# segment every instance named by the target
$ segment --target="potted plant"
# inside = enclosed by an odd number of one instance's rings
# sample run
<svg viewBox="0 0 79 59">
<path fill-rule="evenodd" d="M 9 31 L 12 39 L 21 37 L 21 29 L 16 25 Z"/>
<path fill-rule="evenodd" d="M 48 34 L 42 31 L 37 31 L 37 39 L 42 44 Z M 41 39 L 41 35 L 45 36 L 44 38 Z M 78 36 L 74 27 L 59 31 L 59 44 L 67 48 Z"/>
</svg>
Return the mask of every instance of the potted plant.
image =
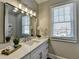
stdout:
<svg viewBox="0 0 79 59">
<path fill-rule="evenodd" d="M 6 42 L 9 42 L 11 38 L 12 37 L 7 36 L 6 38 Z"/>
<path fill-rule="evenodd" d="M 16 48 L 19 46 L 19 41 L 21 40 L 17 37 L 15 37 L 13 41 L 15 49 Z"/>
</svg>

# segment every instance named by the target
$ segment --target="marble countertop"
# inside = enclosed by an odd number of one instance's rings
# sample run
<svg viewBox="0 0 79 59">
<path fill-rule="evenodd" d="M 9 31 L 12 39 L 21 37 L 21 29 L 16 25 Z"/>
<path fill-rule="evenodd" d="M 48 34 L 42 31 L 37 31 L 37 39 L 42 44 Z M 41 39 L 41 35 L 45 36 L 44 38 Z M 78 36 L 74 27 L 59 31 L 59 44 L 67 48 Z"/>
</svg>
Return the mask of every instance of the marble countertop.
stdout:
<svg viewBox="0 0 79 59">
<path fill-rule="evenodd" d="M 32 44 L 34 45 L 29 45 L 25 43 L 19 43 L 23 46 L 22 47 L 18 49 L 18 50 L 7 56 L 6 55 L 2 55 L 0 52 L 0 59 L 20 59 L 26 55 L 27 55 L 32 51 L 38 47 L 43 43 L 47 41 L 49 39 L 47 38 L 40 38 L 39 41 L 41 42 L 37 43 Z"/>
</svg>

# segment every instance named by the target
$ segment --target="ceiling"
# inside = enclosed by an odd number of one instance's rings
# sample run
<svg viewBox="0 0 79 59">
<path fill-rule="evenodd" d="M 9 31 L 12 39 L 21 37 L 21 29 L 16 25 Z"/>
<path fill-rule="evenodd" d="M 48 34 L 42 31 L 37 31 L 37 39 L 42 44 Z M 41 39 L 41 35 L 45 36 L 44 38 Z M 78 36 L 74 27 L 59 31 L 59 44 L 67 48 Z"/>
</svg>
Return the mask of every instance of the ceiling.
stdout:
<svg viewBox="0 0 79 59">
<path fill-rule="evenodd" d="M 48 1 L 49 0 L 35 0 L 38 4 Z"/>
</svg>

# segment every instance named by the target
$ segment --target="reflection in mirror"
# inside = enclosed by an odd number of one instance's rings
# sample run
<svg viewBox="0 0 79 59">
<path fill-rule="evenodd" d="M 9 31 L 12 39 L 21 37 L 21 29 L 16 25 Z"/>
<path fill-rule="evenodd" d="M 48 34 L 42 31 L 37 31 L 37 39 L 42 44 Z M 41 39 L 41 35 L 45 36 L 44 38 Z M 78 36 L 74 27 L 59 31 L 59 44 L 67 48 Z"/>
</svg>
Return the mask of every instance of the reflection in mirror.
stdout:
<svg viewBox="0 0 79 59">
<path fill-rule="evenodd" d="M 16 36 L 17 35 L 20 36 L 21 35 L 21 28 L 20 25 L 21 25 L 21 21 L 20 21 L 21 20 L 21 13 L 20 13 L 20 10 L 18 8 L 15 8 L 15 7 L 8 4 L 5 4 L 5 37 L 7 42 L 9 41 L 11 38 L 13 38 L 13 36 Z M 19 30 L 18 29 L 19 29 Z M 17 32 L 18 31 L 18 32 Z M 19 34 L 19 35 L 18 35 Z"/>
<path fill-rule="evenodd" d="M 19 38 L 23 37 L 27 37 L 27 36 L 31 35 L 30 26 L 30 16 L 26 15 L 27 14 L 23 11 L 11 5 L 6 3 L 5 6 L 5 36 L 6 42 L 10 41 L 10 39 L 12 39 L 16 36 L 20 37 Z"/>
<path fill-rule="evenodd" d="M 32 16 L 31 19 L 31 36 L 36 36 L 36 32 L 37 24 L 37 20 L 35 16 Z"/>
<path fill-rule="evenodd" d="M 22 14 L 22 36 L 24 37 L 25 36 L 26 37 L 30 35 L 31 35 L 30 26 L 31 28 L 30 23 L 30 16 L 25 14 Z"/>
</svg>

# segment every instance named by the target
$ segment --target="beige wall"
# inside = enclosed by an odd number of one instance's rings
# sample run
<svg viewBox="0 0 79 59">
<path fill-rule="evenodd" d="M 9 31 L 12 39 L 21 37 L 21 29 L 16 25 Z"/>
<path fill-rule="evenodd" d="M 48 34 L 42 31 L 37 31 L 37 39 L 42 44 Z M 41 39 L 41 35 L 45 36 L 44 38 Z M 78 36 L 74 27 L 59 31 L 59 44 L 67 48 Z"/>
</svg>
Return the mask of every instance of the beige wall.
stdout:
<svg viewBox="0 0 79 59">
<path fill-rule="evenodd" d="M 79 59 L 79 43 L 74 44 L 72 43 L 63 42 L 55 41 L 51 40 L 51 44 L 49 45 L 50 47 L 49 48 L 49 52 L 60 56 L 65 57 L 69 59 Z M 50 16 L 51 12 L 50 11 L 50 6 L 53 6 L 57 4 L 68 2 L 68 0 L 50 0 L 44 3 L 41 3 L 39 6 L 39 18 L 38 16 L 39 20 L 40 25 L 39 23 L 40 31 L 42 27 L 42 29 L 48 28 L 48 31 L 46 32 L 50 32 L 50 22 L 51 16 L 50 18 L 51 14 Z M 79 2 L 78 0 L 74 0 L 72 1 L 76 1 L 78 5 L 77 6 L 77 15 L 79 16 Z M 78 20 L 79 23 L 79 17 L 78 17 L 77 21 Z M 41 30 L 41 35 L 43 33 Z M 72 0 L 70 0 L 70 1 L 71 1 Z M 79 25 L 79 24 L 78 23 L 78 25 Z M 78 28 L 79 28 L 79 27 L 78 26 Z M 79 31 L 78 30 L 78 32 L 79 32 Z M 79 35 L 79 34 L 78 33 L 78 35 Z M 78 38 L 78 40 L 79 40 L 79 39 Z"/>
<path fill-rule="evenodd" d="M 29 7 L 33 8 L 31 9 L 37 10 L 38 6 L 38 4 L 34 1 L 36 0 L 22 0 L 22 3 L 28 6 Z"/>
</svg>

